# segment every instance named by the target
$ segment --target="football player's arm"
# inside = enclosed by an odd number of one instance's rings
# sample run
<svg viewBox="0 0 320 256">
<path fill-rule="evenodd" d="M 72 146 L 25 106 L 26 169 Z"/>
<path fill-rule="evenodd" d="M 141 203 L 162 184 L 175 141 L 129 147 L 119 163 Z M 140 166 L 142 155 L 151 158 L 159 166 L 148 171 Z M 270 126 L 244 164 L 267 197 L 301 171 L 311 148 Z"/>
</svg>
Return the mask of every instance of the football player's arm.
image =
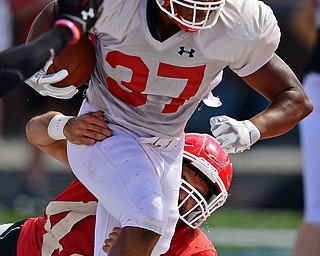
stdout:
<svg viewBox="0 0 320 256">
<path fill-rule="evenodd" d="M 88 0 L 84 6 L 80 5 L 75 5 L 74 1 L 65 0 L 59 2 L 59 9 L 55 2 L 49 3 L 33 22 L 39 26 L 32 26 L 28 37 L 27 44 L 12 48 L 0 53 L 0 98 L 24 83 L 24 80 L 30 77 L 45 66 L 46 62 L 70 43 L 76 43 L 80 38 L 81 34 L 85 34 L 93 25 L 100 15 L 102 10 L 101 6 L 102 0 Z M 51 84 L 62 80 L 68 75 L 67 71 L 63 71 L 51 76 L 41 77 L 38 75 L 33 81 L 28 80 L 28 84 L 42 95 L 50 95 L 54 92 L 58 98 L 70 98 L 78 91 L 73 85 L 68 88 L 54 88 L 54 90 L 43 90 L 44 83 L 46 85 L 48 78 Z M 78 17 L 81 16 L 81 11 L 85 8 L 92 8 L 94 15 L 85 21 Z"/>
<path fill-rule="evenodd" d="M 72 38 L 71 34 L 66 28 L 62 27 L 54 27 L 49 31 L 44 34 L 36 40 L 24 45 L 22 45 L 8 49 L 0 53 L 0 69 L 2 74 L 4 74 L 4 71 L 9 72 L 16 72 L 21 81 L 25 80 L 31 76 L 37 71 L 43 67 L 47 61 L 53 54 L 58 52 L 68 45 Z M 9 82 L 7 82 L 7 87 L 11 86 Z"/>
<path fill-rule="evenodd" d="M 259 129 L 261 135 L 260 139 L 265 139 L 275 137 L 283 134 L 295 127 L 298 123 L 312 112 L 313 108 L 313 103 L 305 92 L 299 81 L 293 72 L 283 60 L 278 56 L 276 55 L 264 66 L 249 76 L 243 78 L 243 80 L 255 90 L 266 98 L 270 103 L 269 107 L 249 120 Z"/>
<path fill-rule="evenodd" d="M 69 165 L 67 158 L 67 153 L 66 146 L 67 140 L 55 140 L 49 137 L 47 130 L 50 122 L 53 117 L 62 113 L 50 111 L 42 115 L 33 117 L 26 125 L 26 135 L 30 143 L 34 145 L 44 152 L 55 158 L 67 166 Z"/>
<path fill-rule="evenodd" d="M 72 39 L 71 44 L 77 43 L 81 35 L 89 33 L 88 32 L 100 16 L 102 11 L 102 0 L 88 0 L 84 2 L 81 0 L 58 0 L 50 3 L 39 13 L 33 22 L 29 32 L 27 40 L 28 42 L 35 39 L 54 26 L 61 26 L 69 29 L 72 33 Z M 42 69 L 38 69 L 36 73 L 27 80 L 25 82 L 40 94 L 44 96 L 49 96 L 64 99 L 68 99 L 74 96 L 78 91 L 76 87 L 72 85 L 62 88 L 58 88 L 51 85 L 62 80 L 68 76 L 67 70 L 61 70 L 55 73 L 48 75 L 46 74 L 46 70 L 49 65 L 45 65 Z M 90 15 L 83 15 L 83 12 L 90 12 Z"/>
<path fill-rule="evenodd" d="M 275 137 L 284 134 L 293 128 L 304 118 L 313 111 L 313 104 L 297 78 L 293 72 L 281 58 L 275 55 L 268 63 L 252 74 L 242 78 L 245 82 L 269 101 L 270 105 L 266 109 L 249 120 L 239 121 L 226 116 L 215 116 L 210 119 L 211 129 L 213 135 L 229 153 L 238 153 L 250 148 L 254 143 L 260 139 L 265 139 Z"/>
<path fill-rule="evenodd" d="M 0 97 L 2 97 L 11 91 L 24 84 L 24 81 L 40 70 L 53 55 L 59 52 L 71 42 L 73 38 L 71 30 L 62 26 L 53 26 L 56 18 L 55 14 L 53 12 L 54 6 L 53 4 L 49 4 L 42 13 L 42 17 L 46 17 L 47 21 L 39 20 L 39 22 L 42 22 L 41 30 L 33 29 L 27 44 L 8 49 L 0 53 Z M 36 39 L 33 41 L 30 39 Z M 62 79 L 66 76 L 65 74 Z"/>
<path fill-rule="evenodd" d="M 75 144 L 92 145 L 97 141 L 101 141 L 113 134 L 104 120 L 103 113 L 101 111 L 89 113 L 78 117 L 69 117 L 65 116 L 59 112 L 54 111 L 50 111 L 44 114 L 36 116 L 29 120 L 26 126 L 26 134 L 29 141 L 34 145 L 44 152 L 55 158 L 67 166 L 69 166 L 66 147 L 67 139 Z"/>
</svg>

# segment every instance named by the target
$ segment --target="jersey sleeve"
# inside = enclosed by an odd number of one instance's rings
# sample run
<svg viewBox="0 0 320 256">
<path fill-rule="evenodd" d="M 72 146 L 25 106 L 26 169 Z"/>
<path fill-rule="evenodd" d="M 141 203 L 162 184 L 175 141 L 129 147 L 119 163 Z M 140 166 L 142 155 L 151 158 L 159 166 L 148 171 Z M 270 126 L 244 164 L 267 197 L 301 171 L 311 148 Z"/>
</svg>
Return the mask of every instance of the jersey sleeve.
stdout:
<svg viewBox="0 0 320 256">
<path fill-rule="evenodd" d="M 238 51 L 235 61 L 228 66 L 236 73 L 241 77 L 249 75 L 256 71 L 268 62 L 273 56 L 279 44 L 281 35 L 279 26 L 271 8 L 260 1 L 256 1 L 259 3 L 255 5 L 252 11 L 252 17 L 248 17 L 254 20 L 252 22 L 248 23 L 250 27 L 244 29 L 244 33 L 248 33 L 247 39 L 239 42 Z"/>
<path fill-rule="evenodd" d="M 138 6 L 139 1 L 125 0 L 116 1 L 110 0 L 104 0 L 103 6 L 104 8 L 102 13 L 92 30 L 92 33 L 98 35 L 103 36 L 103 34 L 107 34 L 117 39 L 121 39 L 131 25 L 137 23 L 134 21 L 137 17 L 134 17 L 135 11 L 134 11 Z"/>
</svg>

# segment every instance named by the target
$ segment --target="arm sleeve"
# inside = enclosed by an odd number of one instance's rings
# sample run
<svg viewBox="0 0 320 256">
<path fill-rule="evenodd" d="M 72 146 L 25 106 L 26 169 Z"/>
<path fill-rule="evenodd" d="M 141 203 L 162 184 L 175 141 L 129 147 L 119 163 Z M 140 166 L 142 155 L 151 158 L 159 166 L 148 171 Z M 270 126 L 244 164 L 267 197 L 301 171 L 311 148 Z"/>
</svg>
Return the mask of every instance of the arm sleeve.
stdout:
<svg viewBox="0 0 320 256">
<path fill-rule="evenodd" d="M 0 97 L 4 96 L 8 92 L 23 84 L 23 81 L 31 76 L 43 67 L 48 59 L 54 54 L 56 54 L 62 50 L 68 43 L 71 38 L 68 34 L 69 32 L 66 28 L 58 27 L 53 27 L 52 29 L 35 40 L 23 45 L 18 46 L 4 51 L 0 53 Z"/>
</svg>

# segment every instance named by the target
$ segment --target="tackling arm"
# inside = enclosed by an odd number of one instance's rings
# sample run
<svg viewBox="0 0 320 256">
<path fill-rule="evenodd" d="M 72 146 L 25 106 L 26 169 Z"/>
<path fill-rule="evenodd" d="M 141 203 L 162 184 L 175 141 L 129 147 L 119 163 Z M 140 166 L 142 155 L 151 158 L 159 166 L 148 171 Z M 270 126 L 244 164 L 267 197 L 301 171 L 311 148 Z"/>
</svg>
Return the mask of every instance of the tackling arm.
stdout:
<svg viewBox="0 0 320 256">
<path fill-rule="evenodd" d="M 65 165 L 69 167 L 69 164 L 67 156 L 67 140 L 55 140 L 49 137 L 47 130 L 50 122 L 53 117 L 62 113 L 51 111 L 41 115 L 34 117 L 27 123 L 26 128 L 26 134 L 29 142 L 37 147 L 42 151 L 55 158 L 61 162 Z"/>
<path fill-rule="evenodd" d="M 26 135 L 30 143 L 34 145 L 44 152 L 55 158 L 64 164 L 69 167 L 69 164 L 67 158 L 67 151 L 66 147 L 67 143 L 67 140 L 55 140 L 49 137 L 47 130 L 49 124 L 52 118 L 57 115 L 62 113 L 51 111 L 41 115 L 32 118 L 26 125 Z"/>
<path fill-rule="evenodd" d="M 49 136 L 48 131 L 48 127 L 53 118 L 59 115 L 63 115 L 59 112 L 54 111 L 50 111 L 46 113 L 32 118 L 26 125 L 26 134 L 29 142 L 37 147 L 44 152 L 55 158 L 67 166 L 69 166 L 67 155 L 67 139 L 75 144 L 92 145 L 97 141 L 101 141 L 113 134 L 104 120 L 103 112 L 99 111 L 90 113 L 77 117 L 71 117 L 64 126 L 61 126 L 62 132 L 65 135 L 66 139 L 56 140 Z"/>
</svg>

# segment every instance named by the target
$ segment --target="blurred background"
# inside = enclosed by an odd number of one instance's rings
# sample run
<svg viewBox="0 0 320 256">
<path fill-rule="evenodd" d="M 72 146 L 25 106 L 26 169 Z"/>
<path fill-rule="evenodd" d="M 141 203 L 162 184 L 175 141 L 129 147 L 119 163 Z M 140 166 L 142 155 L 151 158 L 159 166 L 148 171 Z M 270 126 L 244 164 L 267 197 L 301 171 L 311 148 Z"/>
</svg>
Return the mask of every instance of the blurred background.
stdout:
<svg viewBox="0 0 320 256">
<path fill-rule="evenodd" d="M 298 126 L 288 133 L 278 138 L 259 142 L 249 151 L 236 155 L 232 155 L 234 170 L 234 177 L 230 192 L 231 195 L 225 207 L 214 213 L 208 224 L 203 227 L 223 255 L 290 255 L 296 229 L 302 215 L 303 204 L 301 174 L 301 159 L 299 141 Z M 0 223 L 15 221 L 20 218 L 42 213 L 48 201 L 61 192 L 74 178 L 72 173 L 59 163 L 45 155 L 26 141 L 24 130 L 26 123 L 31 117 L 49 110 L 57 110 L 69 115 L 76 115 L 83 97 L 81 91 L 72 100 L 59 100 L 48 97 L 42 97 L 27 86 L 18 89 L 0 101 Z M 309 1 L 301 0 L 265 0 L 273 9 L 282 31 L 282 39 L 277 52 L 289 65 L 301 81 L 306 62 L 315 38 L 315 29 L 312 22 L 313 16 Z M 214 115 L 225 114 L 239 120 L 248 119 L 267 106 L 267 102 L 247 86 L 230 71 L 226 69 L 223 81 L 213 92 L 214 96 L 219 96 L 223 104 L 220 108 L 212 109 L 200 104 L 187 126 L 186 132 L 209 132 L 209 118 Z M 0 10 L 7 16 L 0 28 L 2 38 L 0 42 L 0 50 L 25 42 L 28 30 L 37 13 L 47 4 L 48 0 L 0 0 Z"/>
</svg>

